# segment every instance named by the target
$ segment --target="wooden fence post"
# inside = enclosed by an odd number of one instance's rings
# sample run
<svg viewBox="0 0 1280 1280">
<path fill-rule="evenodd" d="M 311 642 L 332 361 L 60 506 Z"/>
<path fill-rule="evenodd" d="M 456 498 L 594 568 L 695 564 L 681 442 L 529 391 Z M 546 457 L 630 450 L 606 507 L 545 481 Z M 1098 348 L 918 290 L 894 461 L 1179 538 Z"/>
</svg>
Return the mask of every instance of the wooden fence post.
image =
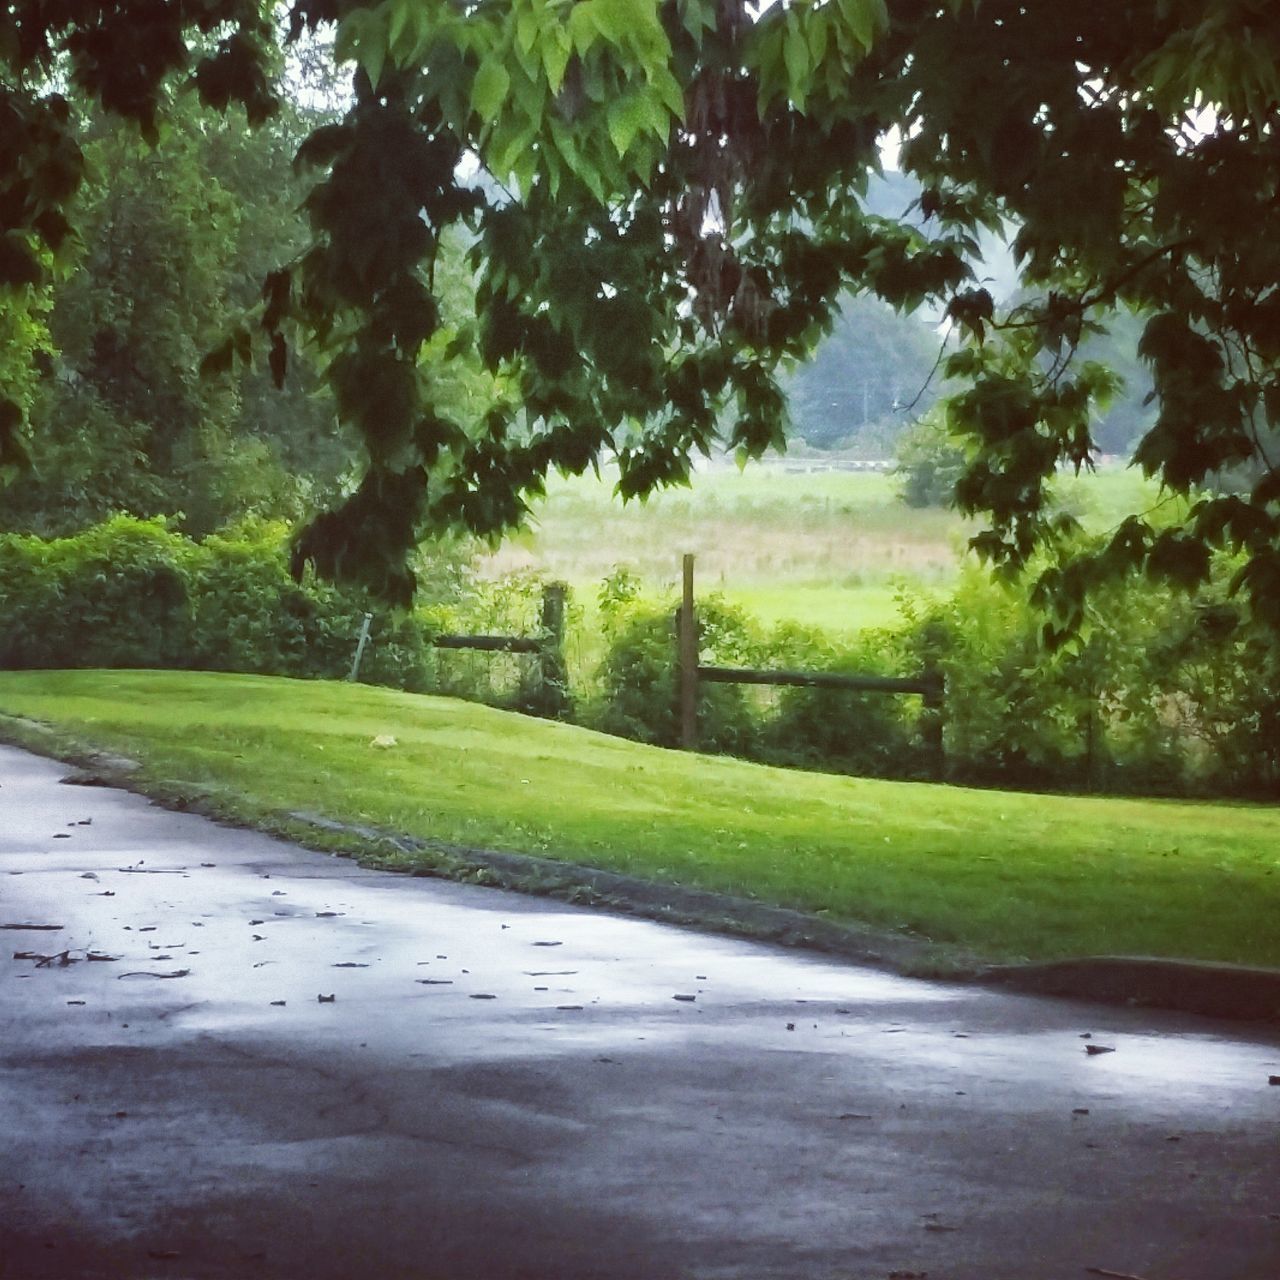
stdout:
<svg viewBox="0 0 1280 1280">
<path fill-rule="evenodd" d="M 564 583 L 554 582 L 546 585 L 543 592 L 541 616 L 541 635 L 539 645 L 539 660 L 541 679 L 540 699 L 544 715 L 557 719 L 567 713 L 569 706 L 567 666 L 564 655 L 565 615 L 567 588 Z"/>
<path fill-rule="evenodd" d="M 683 591 L 677 626 L 680 692 L 680 745 L 684 750 L 697 750 L 697 699 L 699 647 L 694 599 L 694 555 L 687 552 L 683 558 Z"/>
<path fill-rule="evenodd" d="M 945 682 L 942 673 L 932 661 L 927 661 L 923 675 L 927 690 L 923 696 L 923 712 L 921 722 L 921 732 L 930 764 L 930 770 L 936 780 L 941 781 L 945 779 L 946 767 L 943 730 L 944 721 Z"/>
</svg>

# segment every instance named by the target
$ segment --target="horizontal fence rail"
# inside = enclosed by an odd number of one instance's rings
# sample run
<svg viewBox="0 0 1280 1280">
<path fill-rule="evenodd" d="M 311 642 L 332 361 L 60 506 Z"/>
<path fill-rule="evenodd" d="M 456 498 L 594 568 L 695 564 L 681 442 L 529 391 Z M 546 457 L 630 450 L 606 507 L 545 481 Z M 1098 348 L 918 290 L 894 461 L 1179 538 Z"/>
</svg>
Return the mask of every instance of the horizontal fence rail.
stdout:
<svg viewBox="0 0 1280 1280">
<path fill-rule="evenodd" d="M 931 762 L 931 773 L 940 780 L 946 773 L 943 733 L 945 690 L 943 674 L 929 666 L 917 677 L 894 677 L 826 672 L 776 671 L 703 665 L 698 660 L 698 629 L 694 592 L 694 556 L 687 553 L 683 558 L 682 602 L 675 618 L 680 700 L 680 746 L 688 751 L 698 749 L 698 689 L 701 682 L 711 683 L 818 688 L 887 695 L 917 695 L 923 698 L 924 707 L 920 723 L 921 738 Z"/>
<path fill-rule="evenodd" d="M 708 666 L 699 664 L 697 668 L 698 680 L 706 682 L 826 688 L 890 694 L 918 694 L 927 698 L 940 696 L 942 692 L 942 677 L 899 678 L 862 675 L 845 675 L 829 672 L 794 672 Z"/>
<path fill-rule="evenodd" d="M 466 649 L 493 652 L 527 653 L 532 654 L 541 652 L 545 648 L 539 640 L 527 637 L 500 635 L 470 635 L 442 634 L 431 637 L 430 642 L 435 648 L 458 650 Z"/>
<path fill-rule="evenodd" d="M 561 718 L 568 714 L 570 706 L 564 648 L 567 587 L 562 583 L 548 583 L 543 590 L 539 635 L 523 636 L 484 634 L 439 634 L 426 639 L 435 649 L 533 655 L 538 659 L 539 687 L 529 709 L 548 717 Z M 369 628 L 372 615 L 365 614 L 349 679 L 358 680 L 361 661 L 370 637 Z"/>
</svg>

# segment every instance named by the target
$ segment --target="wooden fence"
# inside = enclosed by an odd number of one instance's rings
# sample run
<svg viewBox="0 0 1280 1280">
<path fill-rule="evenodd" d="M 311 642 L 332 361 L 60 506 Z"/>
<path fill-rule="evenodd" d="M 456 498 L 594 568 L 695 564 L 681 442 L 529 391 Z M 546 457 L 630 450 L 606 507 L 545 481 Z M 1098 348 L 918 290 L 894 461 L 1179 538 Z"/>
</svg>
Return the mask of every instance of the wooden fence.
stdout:
<svg viewBox="0 0 1280 1280">
<path fill-rule="evenodd" d="M 569 709 L 567 670 L 564 654 L 564 645 L 567 587 L 562 583 L 548 583 L 543 590 L 539 633 L 535 636 L 518 636 L 487 634 L 439 634 L 430 638 L 429 643 L 435 648 L 449 650 L 470 650 L 535 655 L 538 659 L 541 686 L 537 709 L 539 713 L 554 718 L 564 715 Z M 367 641 L 370 615 L 366 615 L 349 680 L 357 679 L 361 659 Z"/>
<path fill-rule="evenodd" d="M 934 777 L 941 778 L 946 774 L 943 735 L 945 687 L 941 672 L 927 668 L 915 677 L 892 677 L 824 672 L 775 671 L 702 665 L 699 660 L 698 630 L 694 594 L 694 555 L 683 556 L 683 586 L 681 606 L 677 614 L 677 637 L 680 683 L 680 724 L 682 749 L 696 750 L 698 738 L 697 715 L 698 689 L 701 682 L 826 688 L 876 694 L 921 696 L 923 700 L 922 735 L 931 760 Z"/>
</svg>

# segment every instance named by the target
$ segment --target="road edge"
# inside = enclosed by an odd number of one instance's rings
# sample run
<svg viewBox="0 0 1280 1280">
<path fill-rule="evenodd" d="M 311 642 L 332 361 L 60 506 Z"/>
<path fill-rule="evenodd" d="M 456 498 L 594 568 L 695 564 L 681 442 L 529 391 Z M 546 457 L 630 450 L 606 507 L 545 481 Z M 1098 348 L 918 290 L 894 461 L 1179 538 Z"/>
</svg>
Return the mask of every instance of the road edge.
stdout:
<svg viewBox="0 0 1280 1280">
<path fill-rule="evenodd" d="M 150 777 L 140 762 L 92 748 L 53 726 L 25 717 L 0 713 L 0 741 L 72 767 L 65 783 L 106 786 L 139 794 L 162 806 L 254 830 L 321 852 L 341 852 L 365 865 L 412 876 L 442 878 L 541 896 L 692 928 L 823 953 L 911 977 L 1002 986 L 1018 992 L 1172 1010 L 1230 1020 L 1280 1024 L 1280 970 L 1157 957 L 1089 956 L 1038 963 L 993 965 L 955 947 L 917 936 L 885 932 L 718 892 L 648 881 L 567 861 L 429 841 L 303 812 L 246 815 L 215 794 L 190 784 Z"/>
</svg>

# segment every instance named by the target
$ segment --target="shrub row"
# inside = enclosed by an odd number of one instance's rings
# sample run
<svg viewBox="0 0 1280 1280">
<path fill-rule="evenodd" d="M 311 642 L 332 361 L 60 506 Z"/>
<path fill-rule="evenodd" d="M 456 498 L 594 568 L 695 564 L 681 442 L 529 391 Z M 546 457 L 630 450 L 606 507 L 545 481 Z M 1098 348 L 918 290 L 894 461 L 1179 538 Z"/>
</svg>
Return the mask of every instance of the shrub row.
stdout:
<svg viewBox="0 0 1280 1280">
<path fill-rule="evenodd" d="M 163 521 L 117 516 L 76 536 L 47 540 L 25 535 L 0 535 L 0 667 L 7 669 L 85 667 L 186 668 L 338 679 L 348 673 L 367 602 L 358 595 L 315 582 L 295 583 L 286 570 L 283 527 L 261 525 L 195 542 L 169 530 Z M 423 656 L 427 630 L 421 620 L 375 612 L 370 645 L 361 678 L 411 689 L 426 688 L 428 666 Z"/>
<path fill-rule="evenodd" d="M 1274 640 L 1248 628 L 1222 588 L 1193 599 L 1135 579 L 1094 599 L 1079 643 L 1052 654 L 1040 643 L 1043 620 L 1016 588 L 1002 586 L 974 566 L 945 600 L 900 596 L 901 626 L 837 642 L 820 632 L 787 625 L 767 633 L 740 611 L 713 597 L 699 603 L 702 663 L 910 677 L 932 667 L 944 675 L 946 772 L 953 781 L 1014 788 L 1181 794 L 1280 795 L 1280 664 Z M 700 688 L 699 746 L 771 762 L 897 778 L 927 777 L 936 763 L 923 740 L 920 699 L 801 688 L 765 693 L 756 688 L 711 683 Z M 674 606 L 657 608 L 608 590 L 601 598 L 607 649 L 594 699 L 582 709 L 603 730 L 670 747 L 678 741 Z"/>
<path fill-rule="evenodd" d="M 1274 643 L 1246 628 L 1222 590 L 1193 600 L 1139 581 L 1096 600 L 1079 645 L 1051 655 L 1039 643 L 1040 619 L 1020 595 L 973 569 L 945 600 L 901 597 L 902 626 L 838 642 L 818 631 L 787 625 L 767 632 L 742 611 L 712 597 L 699 602 L 701 661 L 723 665 L 908 676 L 932 665 L 946 678 L 945 737 L 948 775 L 958 781 L 1011 787 L 1276 796 L 1280 791 L 1280 664 Z M 357 593 L 288 576 L 282 526 L 251 527 L 193 542 L 155 521 L 119 516 L 70 539 L 0 536 L 0 668 L 172 667 L 330 678 L 347 675 L 364 612 L 374 616 L 361 679 L 535 711 L 543 698 L 536 662 L 527 658 L 439 652 L 430 643 L 439 630 L 535 634 L 542 585 L 529 575 L 488 585 L 466 571 L 465 556 L 443 547 L 423 564 L 426 603 L 411 614 L 388 614 Z M 922 739 L 919 699 L 813 689 L 707 684 L 700 690 L 700 747 L 769 762 L 902 778 L 928 776 L 935 762 Z M 644 601 L 634 578 L 620 570 L 604 583 L 598 601 L 603 654 L 593 672 L 578 675 L 576 718 L 605 731 L 667 747 L 678 743 L 674 605 Z"/>
</svg>

